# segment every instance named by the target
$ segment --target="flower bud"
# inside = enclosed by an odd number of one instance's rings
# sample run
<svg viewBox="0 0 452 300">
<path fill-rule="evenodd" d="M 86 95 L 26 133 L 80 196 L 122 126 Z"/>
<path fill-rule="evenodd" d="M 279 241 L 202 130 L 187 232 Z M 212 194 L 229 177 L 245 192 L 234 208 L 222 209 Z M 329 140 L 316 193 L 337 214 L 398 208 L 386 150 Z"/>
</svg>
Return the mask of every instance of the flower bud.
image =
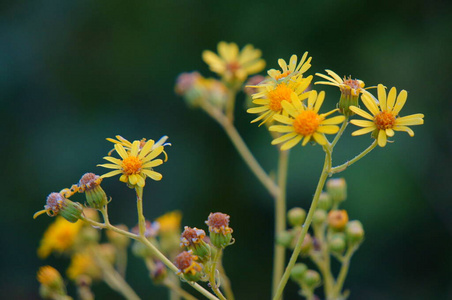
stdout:
<svg viewBox="0 0 452 300">
<path fill-rule="evenodd" d="M 361 222 L 357 220 L 355 220 L 349 222 L 346 227 L 345 233 L 347 238 L 348 243 L 351 245 L 355 245 L 361 243 L 364 237 L 364 231 Z"/>
<path fill-rule="evenodd" d="M 301 226 L 305 220 L 306 216 L 306 211 L 303 209 L 299 207 L 295 207 L 291 209 L 288 212 L 287 216 L 289 224 L 294 227 L 297 226 Z"/>
<path fill-rule="evenodd" d="M 332 206 L 332 200 L 331 196 L 327 193 L 326 192 L 322 192 L 319 197 L 318 204 L 318 208 L 324 210 L 324 211 L 328 211 Z"/>
<path fill-rule="evenodd" d="M 151 278 L 155 284 L 158 284 L 163 282 L 167 275 L 167 270 L 164 264 L 160 261 L 156 261 L 155 263 L 155 267 L 152 270 L 150 276 L 151 274 Z"/>
<path fill-rule="evenodd" d="M 64 286 L 64 282 L 59 272 L 54 268 L 50 266 L 43 266 L 38 270 L 37 275 L 37 279 L 41 285 L 43 285 L 54 291 L 64 291 L 65 287 Z"/>
<path fill-rule="evenodd" d="M 197 263 L 198 257 L 192 254 L 192 250 L 188 251 L 184 251 L 176 256 L 174 263 L 179 270 L 178 275 L 183 275 L 187 281 L 196 281 L 200 280 L 203 274 L 202 271 L 203 270 L 202 265 Z"/>
<path fill-rule="evenodd" d="M 83 211 L 83 208 L 81 204 L 77 202 L 73 202 L 68 199 L 64 199 L 63 205 L 60 212 L 60 215 L 70 222 L 75 223 L 80 218 Z"/>
<path fill-rule="evenodd" d="M 292 244 L 293 236 L 293 235 L 291 232 L 287 231 L 282 231 L 277 234 L 277 238 L 276 239 L 278 244 L 287 248 L 290 248 Z"/>
<path fill-rule="evenodd" d="M 360 92 L 364 90 L 364 86 L 365 86 L 364 82 L 358 79 L 352 79 L 350 75 L 348 78 L 344 77 L 343 84 L 340 88 L 341 92 L 341 96 L 338 104 L 339 112 L 346 116 L 351 116 L 355 114 L 350 110 L 349 106 L 358 106 Z"/>
<path fill-rule="evenodd" d="M 338 234 L 334 234 L 329 240 L 328 244 L 330 251 L 336 253 L 340 254 L 341 253 L 345 250 L 346 246 L 345 235 L 342 233 L 336 233 Z"/>
<path fill-rule="evenodd" d="M 84 191 L 88 205 L 88 206 L 96 209 L 100 209 L 108 203 L 108 200 L 105 192 L 100 185 L 102 178 L 94 173 L 87 173 L 82 176 L 79 182 L 80 191 Z"/>
<path fill-rule="evenodd" d="M 296 282 L 301 282 L 303 279 L 304 275 L 308 269 L 306 265 L 302 263 L 296 263 L 292 269 L 291 274 L 292 281 L 293 280 Z"/>
<path fill-rule="evenodd" d="M 338 204 L 344 201 L 347 197 L 347 187 L 346 182 L 344 178 L 335 178 L 333 179 L 329 179 L 326 184 L 326 188 L 328 193 L 331 197 L 334 203 Z"/>
<path fill-rule="evenodd" d="M 47 198 L 46 203 L 43 210 L 36 212 L 33 217 L 34 219 L 40 215 L 45 213 L 50 216 L 53 217 L 59 214 L 63 217 L 70 222 L 74 223 L 80 218 L 83 208 L 79 203 L 73 202 L 66 198 L 60 193 L 54 193 L 56 192 L 50 194 Z"/>
<path fill-rule="evenodd" d="M 205 231 L 201 229 L 195 228 L 197 227 L 192 228 L 185 225 L 184 231 L 181 235 L 180 242 L 180 247 L 186 247 L 190 250 L 192 250 L 193 254 L 199 257 L 200 261 L 203 262 L 209 259 L 211 255 L 211 250 L 210 246 L 204 241 L 205 235 Z"/>
<path fill-rule="evenodd" d="M 210 213 L 208 219 L 205 223 L 209 226 L 210 238 L 211 242 L 215 247 L 220 248 L 224 248 L 233 243 L 232 240 L 232 234 L 233 230 L 229 226 L 229 220 L 230 216 L 219 212 L 215 213 Z"/>
<path fill-rule="evenodd" d="M 314 270 L 307 270 L 304 274 L 303 278 L 303 282 L 308 288 L 312 289 L 316 287 L 320 284 L 321 280 L 319 273 Z"/>
<path fill-rule="evenodd" d="M 342 231 L 345 227 L 346 226 L 349 219 L 346 210 L 331 210 L 328 215 L 328 223 L 331 228 L 337 231 Z"/>
<path fill-rule="evenodd" d="M 327 217 L 327 212 L 322 209 L 317 209 L 314 214 L 313 217 L 313 224 L 316 225 L 322 225 L 325 221 Z"/>
<path fill-rule="evenodd" d="M 122 249 L 123 248 L 127 248 L 130 243 L 130 239 L 126 236 L 111 230 L 107 230 L 106 233 L 108 240 L 114 245 L 118 248 Z M 116 227 L 125 231 L 128 231 L 128 227 L 126 225 L 120 224 L 116 226 Z"/>
</svg>

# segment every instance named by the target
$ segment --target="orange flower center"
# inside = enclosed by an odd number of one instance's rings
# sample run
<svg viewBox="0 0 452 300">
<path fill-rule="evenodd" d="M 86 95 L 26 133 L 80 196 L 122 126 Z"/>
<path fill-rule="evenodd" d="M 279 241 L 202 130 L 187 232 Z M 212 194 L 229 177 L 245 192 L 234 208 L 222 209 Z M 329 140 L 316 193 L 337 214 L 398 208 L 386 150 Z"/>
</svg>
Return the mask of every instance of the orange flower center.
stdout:
<svg viewBox="0 0 452 300">
<path fill-rule="evenodd" d="M 125 158 L 122 163 L 122 167 L 124 174 L 129 175 L 136 174 L 140 172 L 141 170 L 142 164 L 141 160 L 134 156 L 130 156 L 126 158 Z"/>
<path fill-rule="evenodd" d="M 233 62 L 228 63 L 226 67 L 229 72 L 233 73 L 240 69 L 241 67 L 240 63 L 236 61 L 231 61 Z"/>
<path fill-rule="evenodd" d="M 374 117 L 374 122 L 377 128 L 380 129 L 386 129 L 393 128 L 395 124 L 395 116 L 391 113 L 387 111 L 382 111 Z"/>
<path fill-rule="evenodd" d="M 269 108 L 273 111 L 278 112 L 282 110 L 281 102 L 284 100 L 291 102 L 291 95 L 293 91 L 292 89 L 288 87 L 285 83 L 280 83 L 282 84 L 277 85 L 275 89 L 269 92 L 268 93 L 268 98 L 270 99 Z"/>
<path fill-rule="evenodd" d="M 358 96 L 358 95 L 362 88 L 364 88 L 364 82 L 360 80 L 355 79 L 355 80 L 350 77 L 347 80 L 344 76 L 343 86 L 340 86 L 340 89 L 343 94 L 349 95 Z"/>
<path fill-rule="evenodd" d="M 305 136 L 309 136 L 316 132 L 317 129 L 324 118 L 320 116 L 316 113 L 313 111 L 302 111 L 296 118 L 293 123 L 294 130 L 299 134 Z"/>
<path fill-rule="evenodd" d="M 276 80 L 279 80 L 286 77 L 292 73 L 289 71 L 287 71 L 283 73 L 276 76 L 275 77 Z"/>
</svg>

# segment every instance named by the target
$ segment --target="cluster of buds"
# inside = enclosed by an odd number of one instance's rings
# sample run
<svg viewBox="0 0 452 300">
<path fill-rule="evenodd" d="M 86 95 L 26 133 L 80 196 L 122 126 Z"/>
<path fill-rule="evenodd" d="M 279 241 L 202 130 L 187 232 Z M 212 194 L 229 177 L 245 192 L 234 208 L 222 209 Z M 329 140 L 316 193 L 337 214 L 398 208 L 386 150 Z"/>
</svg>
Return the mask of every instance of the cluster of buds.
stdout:
<svg viewBox="0 0 452 300">
<path fill-rule="evenodd" d="M 211 78 L 205 78 L 197 72 L 192 72 L 190 73 L 183 73 L 178 76 L 176 83 L 175 90 L 177 94 L 183 96 L 186 101 L 190 106 L 195 107 L 202 106 L 203 102 L 205 101 L 212 105 L 221 109 L 224 108 L 227 99 L 228 91 L 225 85 L 221 81 Z"/>
<path fill-rule="evenodd" d="M 321 193 L 318 200 L 318 206 L 313 216 L 312 223 L 313 234 L 306 233 L 301 248 L 300 257 L 308 257 L 322 270 L 325 266 L 321 264 L 326 260 L 325 255 L 331 255 L 337 258 L 342 264 L 347 259 L 358 249 L 364 238 L 364 231 L 361 222 L 356 220 L 350 221 L 346 210 L 339 209 L 339 205 L 347 199 L 346 181 L 342 178 L 337 179 L 330 179 L 326 184 L 326 192 Z M 277 242 L 285 247 L 293 249 L 300 237 L 302 229 L 306 216 L 306 212 L 303 209 L 295 207 L 288 211 L 287 217 L 288 221 L 292 228 L 286 231 L 280 233 L 277 237 Z M 309 298 L 322 281 L 320 274 L 314 270 L 308 270 L 305 264 L 300 263 L 295 266 L 292 271 L 292 278 L 301 288 L 301 294 Z"/>
<path fill-rule="evenodd" d="M 217 212 L 210 214 L 207 221 L 205 221 L 209 228 L 209 237 L 206 236 L 206 232 L 204 230 L 193 227 L 185 226 L 180 238 L 180 247 L 186 250 L 177 256 L 175 263 L 178 267 L 180 271 L 179 274 L 184 274 L 184 278 L 189 281 L 195 281 L 200 280 L 207 271 L 204 270 L 204 266 L 210 267 L 214 257 L 218 252 L 230 245 L 234 242 L 232 236 L 233 229 L 229 227 L 229 222 L 230 216 L 223 213 Z"/>
</svg>

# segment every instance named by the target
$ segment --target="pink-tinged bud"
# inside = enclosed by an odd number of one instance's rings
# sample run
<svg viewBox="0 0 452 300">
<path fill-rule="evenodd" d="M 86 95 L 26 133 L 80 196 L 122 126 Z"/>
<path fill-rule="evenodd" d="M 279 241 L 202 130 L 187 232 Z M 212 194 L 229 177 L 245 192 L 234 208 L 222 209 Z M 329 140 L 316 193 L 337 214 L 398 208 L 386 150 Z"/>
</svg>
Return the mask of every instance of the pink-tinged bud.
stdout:
<svg viewBox="0 0 452 300">
<path fill-rule="evenodd" d="M 215 213 L 211 213 L 208 218 L 208 219 L 205 223 L 209 226 L 210 238 L 211 242 L 215 247 L 220 248 L 224 248 L 232 243 L 232 234 L 233 230 L 229 226 L 229 220 L 230 216 L 219 212 Z"/>
</svg>

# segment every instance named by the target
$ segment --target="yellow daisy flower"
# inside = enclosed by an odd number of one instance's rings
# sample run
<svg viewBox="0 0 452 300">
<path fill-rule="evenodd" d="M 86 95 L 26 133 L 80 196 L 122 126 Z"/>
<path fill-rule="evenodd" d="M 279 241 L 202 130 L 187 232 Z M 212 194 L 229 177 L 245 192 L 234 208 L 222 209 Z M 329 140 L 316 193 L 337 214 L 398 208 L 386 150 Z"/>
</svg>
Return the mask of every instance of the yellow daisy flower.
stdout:
<svg viewBox="0 0 452 300">
<path fill-rule="evenodd" d="M 291 103 L 285 101 L 281 102 L 284 109 L 290 116 L 278 115 L 273 116 L 275 120 L 286 125 L 273 125 L 268 129 L 271 131 L 286 133 L 280 137 L 273 140 L 272 143 L 274 145 L 286 142 L 281 146 L 281 150 L 287 150 L 293 147 L 300 142 L 304 138 L 302 145 L 306 145 L 311 139 L 321 145 L 327 144 L 328 142 L 324 134 L 333 134 L 339 132 L 339 127 L 335 124 L 340 124 L 345 120 L 345 116 L 338 116 L 326 119 L 327 116 L 338 110 L 336 109 L 324 114 L 318 114 L 326 94 L 322 91 L 318 95 L 316 91 L 310 91 L 306 108 L 302 103 L 300 99 L 293 93 Z"/>
<path fill-rule="evenodd" d="M 43 259 L 49 256 L 51 252 L 56 252 L 60 253 L 64 252 L 68 250 L 72 247 L 83 224 L 83 222 L 72 223 L 63 218 L 59 216 L 48 228 L 45 232 L 39 246 L 38 251 L 38 256 Z"/>
<path fill-rule="evenodd" d="M 348 79 L 344 76 L 343 80 L 334 72 L 330 70 L 325 70 L 329 76 L 319 73 L 314 74 L 325 79 L 329 81 L 319 81 L 315 82 L 316 85 L 319 84 L 337 86 L 340 90 L 342 94 L 352 96 L 359 96 L 360 93 L 366 92 L 365 86 L 364 82 L 358 79 L 351 79 L 350 75 Z M 369 87 L 366 89 L 373 88 L 375 87 Z"/>
<path fill-rule="evenodd" d="M 275 82 L 287 81 L 289 79 L 294 76 L 302 75 L 304 73 L 311 67 L 311 63 L 312 57 L 307 58 L 309 52 L 305 52 L 297 66 L 297 55 L 292 55 L 289 61 L 288 65 L 284 59 L 279 59 L 278 62 L 282 71 L 273 69 L 268 70 L 268 74 L 273 80 Z"/>
<path fill-rule="evenodd" d="M 251 44 L 246 45 L 240 52 L 236 43 L 227 43 L 223 41 L 218 44 L 218 55 L 211 51 L 205 50 L 202 54 L 202 59 L 209 65 L 210 70 L 222 76 L 226 81 L 230 81 L 236 79 L 241 82 L 245 81 L 248 76 L 262 71 L 265 67 L 265 61 L 261 57 L 262 53 L 259 49 L 255 49 Z"/>
<path fill-rule="evenodd" d="M 101 176 L 103 178 L 110 177 L 121 174 L 120 181 L 127 183 L 133 186 L 137 185 L 144 188 L 146 176 L 157 181 L 161 180 L 162 176 L 160 173 L 153 171 L 153 167 L 159 166 L 163 163 L 163 159 L 154 159 L 163 152 L 164 146 L 161 145 L 153 149 L 154 144 L 155 146 L 154 140 L 148 140 L 140 150 L 140 141 L 135 141 L 131 144 L 130 151 L 126 151 L 124 147 L 121 143 L 115 143 L 114 148 L 121 158 L 121 159 L 114 158 L 110 156 L 103 157 L 106 160 L 112 163 L 110 164 L 102 164 L 98 166 L 116 170 L 107 173 Z"/>
<path fill-rule="evenodd" d="M 378 98 L 380 105 L 378 106 L 369 94 L 363 94 L 361 98 L 363 102 L 372 115 L 355 106 L 351 106 L 350 108 L 353 112 L 368 120 L 352 120 L 351 123 L 364 128 L 362 128 L 352 133 L 353 136 L 362 135 L 371 132 L 373 132 L 378 141 L 378 144 L 381 148 L 385 146 L 387 142 L 387 137 L 391 137 L 394 136 L 394 131 L 406 131 L 410 136 L 414 136 L 414 132 L 407 126 L 416 125 L 422 125 L 424 122 L 424 114 L 415 114 L 403 117 L 399 117 L 398 115 L 405 103 L 407 98 L 407 92 L 403 89 L 396 98 L 397 92 L 395 87 L 391 88 L 388 95 L 386 94 L 385 87 L 380 83 L 377 88 L 378 90 Z"/>
<path fill-rule="evenodd" d="M 262 121 L 259 126 L 260 126 L 273 118 L 277 114 L 282 114 L 284 110 L 281 103 L 284 101 L 291 103 L 294 94 L 300 101 L 308 98 L 310 92 L 306 92 L 312 80 L 312 76 L 305 78 L 298 76 L 291 80 L 274 85 L 264 85 L 265 90 L 253 95 L 253 103 L 260 106 L 248 109 L 247 112 L 253 114 L 261 114 L 250 123 L 252 123 L 263 120 Z"/>
<path fill-rule="evenodd" d="M 116 135 L 116 140 L 112 138 L 107 138 L 107 140 L 115 144 L 121 144 L 124 148 L 126 151 L 130 152 L 132 147 L 132 143 L 126 139 L 119 135 Z M 168 136 L 162 136 L 151 148 L 151 150 L 153 150 L 160 146 L 171 146 L 171 143 L 165 143 L 168 138 Z M 140 152 L 146 143 L 146 138 L 142 138 L 140 141 L 139 150 Z M 167 154 L 164 150 L 163 152 L 165 156 L 165 160 L 164 161 L 166 162 L 168 158 Z M 108 152 L 109 157 L 111 154 L 115 149 L 114 148 Z"/>
</svg>

